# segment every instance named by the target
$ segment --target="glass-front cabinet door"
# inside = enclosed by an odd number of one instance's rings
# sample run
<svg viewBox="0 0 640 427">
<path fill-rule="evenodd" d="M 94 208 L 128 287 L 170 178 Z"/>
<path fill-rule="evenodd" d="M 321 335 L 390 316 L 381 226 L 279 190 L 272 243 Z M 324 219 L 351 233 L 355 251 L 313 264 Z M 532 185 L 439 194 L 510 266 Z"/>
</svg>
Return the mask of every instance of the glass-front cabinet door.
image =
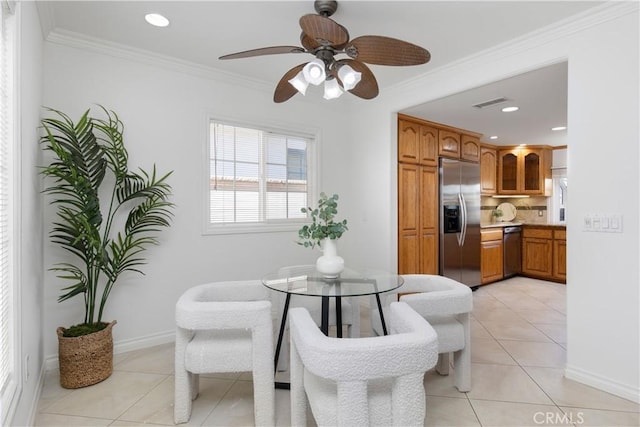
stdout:
<svg viewBox="0 0 640 427">
<path fill-rule="evenodd" d="M 540 192 L 541 188 L 541 156 L 536 152 L 524 151 L 523 156 L 524 160 L 523 165 L 523 173 L 524 177 L 523 184 L 523 193 L 534 192 Z"/>
<path fill-rule="evenodd" d="M 547 190 L 546 188 L 545 179 L 550 177 L 550 150 L 542 148 L 516 148 L 512 149 L 499 151 L 498 180 L 498 194 L 529 195 L 546 195 Z"/>
<path fill-rule="evenodd" d="M 499 187 L 498 192 L 503 194 L 506 193 L 516 193 L 519 191 L 518 186 L 518 156 L 512 152 L 501 151 L 499 161 L 499 179 L 498 177 Z"/>
</svg>

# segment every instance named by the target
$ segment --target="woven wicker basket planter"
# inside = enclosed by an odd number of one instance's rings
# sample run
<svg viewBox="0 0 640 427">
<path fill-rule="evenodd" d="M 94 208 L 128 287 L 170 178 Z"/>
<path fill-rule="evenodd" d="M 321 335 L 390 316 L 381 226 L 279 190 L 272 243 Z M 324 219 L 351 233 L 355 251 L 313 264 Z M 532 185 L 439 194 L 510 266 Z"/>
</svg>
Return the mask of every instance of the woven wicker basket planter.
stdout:
<svg viewBox="0 0 640 427">
<path fill-rule="evenodd" d="M 107 379 L 113 371 L 113 343 L 112 328 L 116 323 L 115 319 L 104 329 L 95 333 L 78 337 L 63 337 L 63 327 L 57 328 L 59 354 L 60 385 L 65 388 L 74 389 L 89 386 Z"/>
</svg>

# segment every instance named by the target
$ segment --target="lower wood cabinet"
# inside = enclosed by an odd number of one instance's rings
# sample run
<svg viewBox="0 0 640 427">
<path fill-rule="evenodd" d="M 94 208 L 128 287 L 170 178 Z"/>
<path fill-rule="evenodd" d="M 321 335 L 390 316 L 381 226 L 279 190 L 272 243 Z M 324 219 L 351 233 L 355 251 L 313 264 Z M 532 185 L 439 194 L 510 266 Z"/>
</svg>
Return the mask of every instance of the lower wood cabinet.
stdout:
<svg viewBox="0 0 640 427">
<path fill-rule="evenodd" d="M 503 263 L 503 228 L 491 228 L 481 230 L 481 283 L 484 284 L 503 279 L 504 274 Z"/>
<path fill-rule="evenodd" d="M 566 282 L 566 231 L 549 227 L 524 226 L 523 230 L 522 239 L 522 271 L 523 275 L 542 279 L 562 282 Z"/>
<path fill-rule="evenodd" d="M 553 249 L 554 254 L 553 261 L 553 277 L 558 280 L 566 282 L 566 230 L 554 230 Z"/>
<path fill-rule="evenodd" d="M 438 215 L 438 168 L 434 166 L 424 166 L 400 163 L 398 171 L 398 274 L 438 274 L 438 244 L 439 240 Z"/>
</svg>

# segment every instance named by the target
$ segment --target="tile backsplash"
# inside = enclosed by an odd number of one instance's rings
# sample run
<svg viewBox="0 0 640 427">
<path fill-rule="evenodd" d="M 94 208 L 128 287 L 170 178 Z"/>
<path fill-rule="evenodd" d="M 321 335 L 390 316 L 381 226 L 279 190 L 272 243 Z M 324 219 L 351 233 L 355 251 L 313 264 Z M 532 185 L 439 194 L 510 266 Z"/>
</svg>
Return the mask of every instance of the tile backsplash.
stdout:
<svg viewBox="0 0 640 427">
<path fill-rule="evenodd" d="M 500 204 L 506 202 L 513 204 L 517 210 L 516 218 L 512 221 L 518 222 L 531 223 L 533 224 L 548 223 L 547 197 L 511 198 L 503 198 L 481 197 L 481 224 L 489 224 L 496 221 L 493 216 L 494 209 Z"/>
</svg>

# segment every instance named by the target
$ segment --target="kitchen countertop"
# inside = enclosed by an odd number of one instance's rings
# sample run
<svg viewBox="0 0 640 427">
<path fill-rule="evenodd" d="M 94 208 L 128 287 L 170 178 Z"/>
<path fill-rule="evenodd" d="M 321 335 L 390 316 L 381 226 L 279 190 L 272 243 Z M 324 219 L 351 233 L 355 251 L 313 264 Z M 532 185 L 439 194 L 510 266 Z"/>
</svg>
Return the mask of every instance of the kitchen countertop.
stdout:
<svg viewBox="0 0 640 427">
<path fill-rule="evenodd" d="M 531 223 L 529 224 L 521 222 L 496 222 L 498 223 L 481 224 L 481 229 L 492 228 L 500 228 L 512 226 L 528 226 L 542 228 L 558 228 L 565 229 L 567 224 L 555 223 L 546 223 L 548 224 L 540 223 Z"/>
<path fill-rule="evenodd" d="M 497 223 L 481 224 L 481 229 L 488 228 L 500 228 L 514 226 L 521 226 L 525 224 L 521 222 L 495 222 Z"/>
</svg>

